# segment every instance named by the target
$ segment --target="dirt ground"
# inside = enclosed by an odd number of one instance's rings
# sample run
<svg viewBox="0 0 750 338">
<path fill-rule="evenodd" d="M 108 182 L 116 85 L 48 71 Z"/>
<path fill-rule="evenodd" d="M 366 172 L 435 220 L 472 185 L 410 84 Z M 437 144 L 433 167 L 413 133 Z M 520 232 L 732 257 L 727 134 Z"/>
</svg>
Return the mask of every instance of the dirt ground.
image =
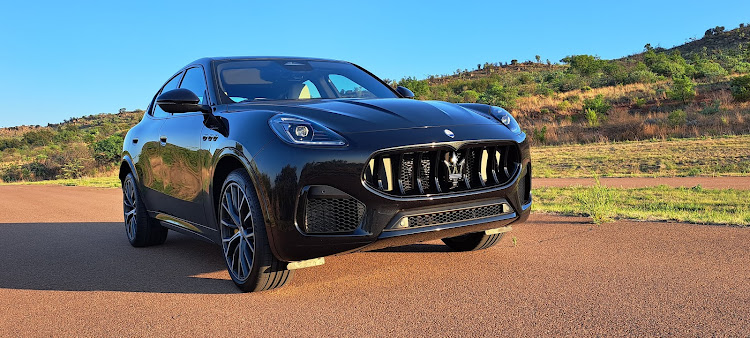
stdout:
<svg viewBox="0 0 750 338">
<path fill-rule="evenodd" d="M 253 294 L 239 294 L 226 274 L 219 248 L 172 232 L 164 246 L 134 249 L 127 242 L 121 216 L 121 195 L 117 189 L 46 186 L 0 186 L 0 336 L 103 335 L 161 335 L 384 336 L 469 336 L 610 335 L 747 336 L 750 331 L 750 228 L 625 221 L 599 226 L 588 224 L 586 219 L 535 214 L 528 223 L 517 225 L 495 248 L 469 253 L 449 252 L 439 241 L 328 258 L 325 265 L 297 271 L 293 281 L 282 289 Z"/>
</svg>

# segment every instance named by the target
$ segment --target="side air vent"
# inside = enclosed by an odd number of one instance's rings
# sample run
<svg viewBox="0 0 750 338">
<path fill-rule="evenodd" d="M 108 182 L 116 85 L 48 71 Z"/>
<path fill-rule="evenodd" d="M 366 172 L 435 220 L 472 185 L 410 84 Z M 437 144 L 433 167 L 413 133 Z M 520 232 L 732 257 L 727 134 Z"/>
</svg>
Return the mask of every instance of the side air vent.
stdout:
<svg viewBox="0 0 750 338">
<path fill-rule="evenodd" d="M 365 215 L 365 205 L 349 195 L 337 189 L 326 186 L 314 186 L 308 188 L 304 194 L 300 202 L 301 206 L 301 230 L 309 234 L 336 234 L 351 233 L 359 228 Z"/>
<path fill-rule="evenodd" d="M 429 146 L 378 153 L 371 157 L 364 169 L 363 180 L 370 187 L 378 191 L 395 196 L 416 196 L 467 191 L 508 184 L 520 173 L 520 154 L 517 144 L 469 144 L 457 150 L 449 147 L 437 147 Z"/>
</svg>

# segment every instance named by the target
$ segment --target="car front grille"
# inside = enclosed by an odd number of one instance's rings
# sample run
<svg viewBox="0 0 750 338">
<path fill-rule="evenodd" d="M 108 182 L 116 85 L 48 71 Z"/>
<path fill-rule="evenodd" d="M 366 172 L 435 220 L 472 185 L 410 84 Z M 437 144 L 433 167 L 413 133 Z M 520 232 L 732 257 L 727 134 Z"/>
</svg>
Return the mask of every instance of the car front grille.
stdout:
<svg viewBox="0 0 750 338">
<path fill-rule="evenodd" d="M 409 228 L 448 224 L 472 220 L 478 220 L 502 215 L 510 212 L 510 208 L 507 204 L 501 203 L 475 207 L 467 208 L 456 210 L 417 215 L 407 217 L 409 224 L 402 224 Z"/>
<path fill-rule="evenodd" d="M 380 152 L 371 157 L 364 169 L 363 179 L 369 187 L 386 194 L 396 196 L 414 196 L 461 192 L 504 185 L 512 181 L 520 171 L 520 152 L 516 144 L 502 143 L 485 144 L 467 144 L 457 150 L 449 146 L 428 146 Z"/>
<path fill-rule="evenodd" d="M 305 211 L 305 232 L 312 234 L 339 233 L 352 232 L 358 228 L 365 214 L 365 205 L 352 197 L 345 198 L 311 198 L 307 199 Z"/>
</svg>

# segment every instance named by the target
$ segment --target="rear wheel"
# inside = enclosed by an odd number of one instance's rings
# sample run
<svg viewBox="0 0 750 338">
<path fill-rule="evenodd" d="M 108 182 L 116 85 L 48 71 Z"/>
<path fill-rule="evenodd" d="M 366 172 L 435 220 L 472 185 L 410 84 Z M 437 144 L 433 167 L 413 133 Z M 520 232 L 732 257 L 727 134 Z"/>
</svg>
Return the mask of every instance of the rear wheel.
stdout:
<svg viewBox="0 0 750 338">
<path fill-rule="evenodd" d="M 244 169 L 237 169 L 229 174 L 223 185 L 217 213 L 222 240 L 223 253 L 229 274 L 238 288 L 244 292 L 261 291 L 281 287 L 291 279 L 292 271 L 286 270 L 286 263 L 280 261 L 272 254 L 268 241 L 265 226 L 258 199 L 248 174 Z"/>
<path fill-rule="evenodd" d="M 491 234 L 493 235 L 486 235 L 485 232 L 479 232 L 475 233 L 471 233 L 455 237 L 441 239 L 447 246 L 456 251 L 473 251 L 486 249 L 497 244 L 505 233 Z"/>
<path fill-rule="evenodd" d="M 132 173 L 128 173 L 122 183 L 123 197 L 124 220 L 126 227 L 126 234 L 131 245 L 135 247 L 143 247 L 162 244 L 166 241 L 168 230 L 157 223 L 158 221 L 149 217 L 144 203 L 140 194 L 134 177 Z"/>
</svg>

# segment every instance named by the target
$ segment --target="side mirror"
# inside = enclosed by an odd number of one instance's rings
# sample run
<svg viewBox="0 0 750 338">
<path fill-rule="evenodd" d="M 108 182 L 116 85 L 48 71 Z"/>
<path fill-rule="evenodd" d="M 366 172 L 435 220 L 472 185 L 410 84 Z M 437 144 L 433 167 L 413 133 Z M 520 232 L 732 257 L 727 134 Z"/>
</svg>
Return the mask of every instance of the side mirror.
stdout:
<svg viewBox="0 0 750 338">
<path fill-rule="evenodd" d="M 207 110 L 204 106 L 200 104 L 200 98 L 194 93 L 188 89 L 183 88 L 179 88 L 162 93 L 157 99 L 156 103 L 163 111 L 170 113 L 205 112 Z"/>
<path fill-rule="evenodd" d="M 414 93 L 405 87 L 402 86 L 398 86 L 396 89 L 397 93 L 401 95 L 402 97 L 407 98 L 414 98 Z"/>
</svg>

